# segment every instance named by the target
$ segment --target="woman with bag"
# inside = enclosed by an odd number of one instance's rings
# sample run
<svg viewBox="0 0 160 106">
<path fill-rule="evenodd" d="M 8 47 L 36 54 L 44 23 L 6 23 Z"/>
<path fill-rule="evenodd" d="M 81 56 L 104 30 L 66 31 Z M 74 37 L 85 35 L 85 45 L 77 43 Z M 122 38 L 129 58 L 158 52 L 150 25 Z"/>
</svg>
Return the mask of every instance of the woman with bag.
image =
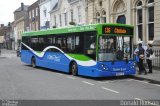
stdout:
<svg viewBox="0 0 160 106">
<path fill-rule="evenodd" d="M 146 60 L 147 58 L 147 63 L 149 70 L 148 74 L 149 73 L 152 73 L 152 62 L 153 56 L 152 57 L 153 53 L 152 45 L 150 44 L 148 44 L 148 47 L 146 51 L 146 58 L 147 56 Z"/>
</svg>

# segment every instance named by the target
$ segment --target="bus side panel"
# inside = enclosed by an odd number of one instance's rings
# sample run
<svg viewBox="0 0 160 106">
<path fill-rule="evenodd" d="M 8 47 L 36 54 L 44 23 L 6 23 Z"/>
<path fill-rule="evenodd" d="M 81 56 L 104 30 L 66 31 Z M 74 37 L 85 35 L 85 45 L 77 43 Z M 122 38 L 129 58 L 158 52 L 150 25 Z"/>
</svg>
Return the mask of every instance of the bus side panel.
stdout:
<svg viewBox="0 0 160 106">
<path fill-rule="evenodd" d="M 37 66 L 43 67 L 56 70 L 58 71 L 69 72 L 69 66 L 70 60 L 69 59 L 65 57 L 65 55 L 61 53 L 47 52 L 46 52 L 44 56 L 45 57 L 40 58 L 38 57 L 36 58 L 37 64 Z"/>
<path fill-rule="evenodd" d="M 100 77 L 97 73 L 97 66 L 88 67 L 82 66 L 78 66 L 78 75 L 86 76 L 93 77 Z"/>
<path fill-rule="evenodd" d="M 28 50 L 21 50 L 21 61 L 22 61 L 27 64 L 31 64 L 31 57 L 34 55 Z"/>
</svg>

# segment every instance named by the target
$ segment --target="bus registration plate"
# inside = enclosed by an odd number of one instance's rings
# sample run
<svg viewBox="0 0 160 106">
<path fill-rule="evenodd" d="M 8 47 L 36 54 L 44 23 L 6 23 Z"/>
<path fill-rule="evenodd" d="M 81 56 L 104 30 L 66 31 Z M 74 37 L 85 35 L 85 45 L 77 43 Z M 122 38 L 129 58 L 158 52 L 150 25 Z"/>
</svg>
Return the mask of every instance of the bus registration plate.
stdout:
<svg viewBox="0 0 160 106">
<path fill-rule="evenodd" d="M 122 72 L 118 72 L 120 73 L 116 73 L 116 76 L 123 76 L 125 74 Z"/>
</svg>

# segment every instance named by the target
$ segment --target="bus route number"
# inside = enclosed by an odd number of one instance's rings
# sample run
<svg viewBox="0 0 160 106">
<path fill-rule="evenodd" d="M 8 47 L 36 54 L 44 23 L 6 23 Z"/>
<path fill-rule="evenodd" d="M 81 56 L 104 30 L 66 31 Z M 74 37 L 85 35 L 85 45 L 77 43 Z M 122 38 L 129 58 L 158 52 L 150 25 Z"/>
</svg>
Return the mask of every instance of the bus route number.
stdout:
<svg viewBox="0 0 160 106">
<path fill-rule="evenodd" d="M 111 28 L 110 27 L 106 27 L 105 29 L 105 33 L 111 33 Z"/>
</svg>

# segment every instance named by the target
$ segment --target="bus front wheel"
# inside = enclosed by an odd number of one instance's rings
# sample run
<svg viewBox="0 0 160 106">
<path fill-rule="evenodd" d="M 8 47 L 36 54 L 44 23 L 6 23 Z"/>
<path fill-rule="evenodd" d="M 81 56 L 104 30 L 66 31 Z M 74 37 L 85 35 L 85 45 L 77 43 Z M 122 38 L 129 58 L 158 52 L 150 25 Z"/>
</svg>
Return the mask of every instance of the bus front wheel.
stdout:
<svg viewBox="0 0 160 106">
<path fill-rule="evenodd" d="M 71 68 L 71 74 L 75 76 L 78 75 L 78 67 L 76 63 L 77 62 L 73 62 L 71 65 L 70 70 Z"/>
<path fill-rule="evenodd" d="M 35 68 L 36 66 L 36 61 L 35 57 L 32 57 L 31 62 L 32 67 Z"/>
</svg>

